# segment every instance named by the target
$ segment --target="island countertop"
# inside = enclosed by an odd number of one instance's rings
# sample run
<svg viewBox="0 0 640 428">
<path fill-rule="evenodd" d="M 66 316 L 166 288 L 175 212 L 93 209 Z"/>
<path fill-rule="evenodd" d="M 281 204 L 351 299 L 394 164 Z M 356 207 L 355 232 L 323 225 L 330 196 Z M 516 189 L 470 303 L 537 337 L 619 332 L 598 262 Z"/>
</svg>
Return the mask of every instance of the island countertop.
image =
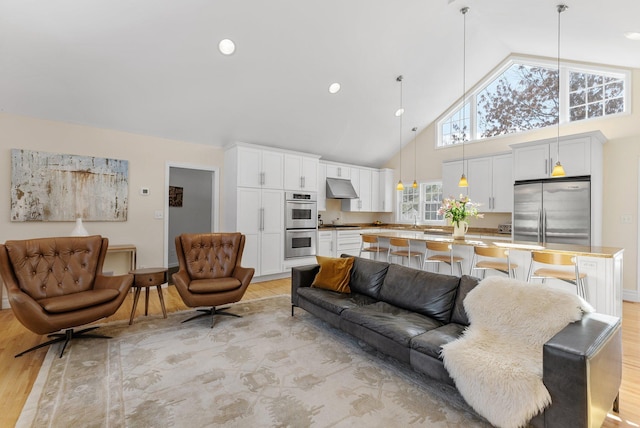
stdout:
<svg viewBox="0 0 640 428">
<path fill-rule="evenodd" d="M 540 251 L 556 253 L 568 253 L 580 256 L 611 258 L 618 256 L 625 250 L 621 248 L 598 246 L 587 246 L 564 244 L 539 243 L 523 241 L 514 241 L 510 239 L 470 238 L 454 240 L 451 236 L 435 235 L 430 235 L 428 231 L 424 232 L 420 231 L 408 231 L 394 231 L 366 232 L 367 235 L 371 235 L 383 238 L 403 238 L 415 241 L 429 241 L 450 242 L 454 245 L 467 246 L 498 246 L 515 250 L 528 251 Z"/>
</svg>

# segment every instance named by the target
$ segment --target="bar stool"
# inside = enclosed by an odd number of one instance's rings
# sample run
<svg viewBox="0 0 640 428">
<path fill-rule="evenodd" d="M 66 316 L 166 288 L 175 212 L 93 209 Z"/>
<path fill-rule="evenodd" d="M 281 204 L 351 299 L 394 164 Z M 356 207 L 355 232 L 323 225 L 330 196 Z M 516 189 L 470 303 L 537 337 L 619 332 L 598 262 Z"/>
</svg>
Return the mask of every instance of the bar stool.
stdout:
<svg viewBox="0 0 640 428">
<path fill-rule="evenodd" d="M 518 265 L 510 261 L 508 249 L 497 247 L 492 247 L 474 246 L 474 253 L 471 264 L 470 275 L 472 275 L 474 270 L 479 270 L 483 272 L 481 278 L 484 278 L 487 270 L 492 269 L 507 274 L 511 278 L 516 278 L 516 271 Z M 479 259 L 480 256 L 484 259 Z"/>
<path fill-rule="evenodd" d="M 387 260 L 390 262 L 391 256 L 401 257 L 403 259 L 406 257 L 408 261 L 408 265 L 410 268 L 412 257 L 417 257 L 419 265 L 422 261 L 423 253 L 418 251 L 411 251 L 409 239 L 403 238 L 390 238 L 389 245 L 390 245 L 387 256 Z"/>
<path fill-rule="evenodd" d="M 462 273 L 462 261 L 464 260 L 462 257 L 454 256 L 451 243 L 436 241 L 426 241 L 427 257 L 424 258 L 423 269 L 426 270 L 427 264 L 436 264 L 438 267 L 438 273 L 440 264 L 449 264 L 451 275 L 453 275 L 453 266 L 455 262 L 458 266 L 461 277 Z"/>
<path fill-rule="evenodd" d="M 369 235 L 362 235 L 361 237 L 362 239 L 359 257 L 361 257 L 363 252 L 371 253 L 376 260 L 378 259 L 380 254 L 389 252 L 389 248 L 380 246 L 379 240 L 377 236 Z"/>
<path fill-rule="evenodd" d="M 574 284 L 576 287 L 577 294 L 588 301 L 587 282 L 587 275 L 579 271 L 577 260 L 577 256 L 570 254 L 550 253 L 531 251 L 531 264 L 529 270 L 527 281 L 529 282 L 533 279 L 542 279 L 543 284 L 547 278 L 553 278 L 565 281 Z M 539 268 L 534 271 L 534 266 L 536 263 L 545 265 L 568 266 L 572 266 L 575 268 L 570 271 L 543 267 Z"/>
</svg>

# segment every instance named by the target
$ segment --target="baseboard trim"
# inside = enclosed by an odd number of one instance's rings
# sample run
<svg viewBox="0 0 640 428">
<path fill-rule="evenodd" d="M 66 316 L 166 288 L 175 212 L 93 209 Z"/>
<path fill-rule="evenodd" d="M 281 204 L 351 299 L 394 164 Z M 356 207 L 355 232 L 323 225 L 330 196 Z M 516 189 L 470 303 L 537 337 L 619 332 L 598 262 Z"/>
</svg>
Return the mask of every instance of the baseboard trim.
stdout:
<svg viewBox="0 0 640 428">
<path fill-rule="evenodd" d="M 634 290 L 623 290 L 623 300 L 633 302 L 640 302 L 640 294 L 638 291 Z"/>
</svg>

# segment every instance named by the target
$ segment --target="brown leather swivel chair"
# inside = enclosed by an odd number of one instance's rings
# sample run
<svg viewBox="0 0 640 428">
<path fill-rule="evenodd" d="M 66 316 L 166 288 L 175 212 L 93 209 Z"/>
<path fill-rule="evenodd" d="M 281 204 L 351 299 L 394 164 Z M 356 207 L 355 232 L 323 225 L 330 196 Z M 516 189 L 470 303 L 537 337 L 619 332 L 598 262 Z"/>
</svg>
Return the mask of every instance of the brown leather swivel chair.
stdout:
<svg viewBox="0 0 640 428">
<path fill-rule="evenodd" d="M 185 304 L 190 307 L 211 306 L 211 309 L 198 309 L 200 313 L 182 322 L 208 315 L 212 315 L 212 328 L 215 322 L 213 315 L 226 315 L 239 317 L 239 315 L 221 310 L 217 306 L 237 302 L 242 298 L 255 272 L 253 268 L 241 267 L 241 260 L 245 242 L 245 236 L 239 233 L 205 233 L 201 234 L 182 234 L 175 238 L 176 251 L 179 263 L 179 271 L 172 275 L 173 280 L 177 290 Z"/>
<path fill-rule="evenodd" d="M 61 358 L 69 341 L 74 338 L 110 338 L 106 336 L 87 333 L 99 327 L 91 327 L 75 332 L 73 327 L 81 326 L 111 315 L 116 312 L 124 300 L 133 282 L 133 275 L 111 276 L 102 275 L 102 269 L 108 245 L 108 239 L 97 235 L 85 237 L 67 237 L 18 240 L 11 240 L 0 246 L 0 275 L 7 289 L 8 299 L 16 318 L 27 328 L 37 334 L 46 334 L 53 339 L 19 353 L 16 357 L 36 349 L 55 343 L 64 341 L 60 356 Z M 65 333 L 52 333 L 65 329 Z"/>
</svg>

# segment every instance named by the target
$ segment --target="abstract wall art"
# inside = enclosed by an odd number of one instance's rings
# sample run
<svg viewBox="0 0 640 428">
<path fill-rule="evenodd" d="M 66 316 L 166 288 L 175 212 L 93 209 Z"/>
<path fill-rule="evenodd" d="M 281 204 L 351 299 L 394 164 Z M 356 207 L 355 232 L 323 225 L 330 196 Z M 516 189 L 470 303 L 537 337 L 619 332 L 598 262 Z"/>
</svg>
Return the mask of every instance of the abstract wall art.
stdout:
<svg viewBox="0 0 640 428">
<path fill-rule="evenodd" d="M 20 222 L 31 221 L 73 221 L 78 217 L 88 221 L 126 221 L 128 208 L 128 161 L 115 159 L 52 153 L 15 149 L 11 149 L 11 220 Z"/>
</svg>

